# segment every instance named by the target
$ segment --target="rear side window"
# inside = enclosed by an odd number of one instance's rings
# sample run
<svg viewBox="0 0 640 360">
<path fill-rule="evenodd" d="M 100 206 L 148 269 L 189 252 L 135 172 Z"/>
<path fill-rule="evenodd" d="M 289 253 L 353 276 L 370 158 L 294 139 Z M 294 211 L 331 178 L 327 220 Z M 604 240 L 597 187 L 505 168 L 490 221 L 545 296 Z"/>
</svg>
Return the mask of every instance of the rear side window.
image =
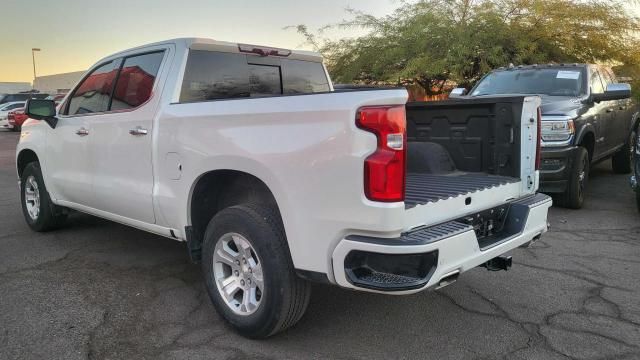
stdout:
<svg viewBox="0 0 640 360">
<path fill-rule="evenodd" d="M 117 66 L 113 60 L 100 66 L 93 71 L 89 76 L 85 78 L 73 94 L 70 99 L 66 114 L 71 115 L 92 113 L 99 112 L 104 112 L 108 110 L 110 97 L 111 93 L 117 73 Z"/>
<path fill-rule="evenodd" d="M 157 76 L 159 68 L 163 58 L 164 52 L 152 53 L 134 56 L 126 58 L 120 72 L 114 92 L 111 106 L 111 110 L 131 109 L 140 106 L 150 98 L 155 80 Z"/>
<path fill-rule="evenodd" d="M 322 63 L 287 59 L 269 58 L 269 64 L 255 64 L 251 62 L 258 62 L 255 56 L 235 53 L 226 53 L 198 50 L 190 50 L 187 62 L 180 97 L 180 102 L 192 102 L 223 99 L 301 94 L 320 92 L 326 92 L 330 90 L 329 83 Z"/>
</svg>

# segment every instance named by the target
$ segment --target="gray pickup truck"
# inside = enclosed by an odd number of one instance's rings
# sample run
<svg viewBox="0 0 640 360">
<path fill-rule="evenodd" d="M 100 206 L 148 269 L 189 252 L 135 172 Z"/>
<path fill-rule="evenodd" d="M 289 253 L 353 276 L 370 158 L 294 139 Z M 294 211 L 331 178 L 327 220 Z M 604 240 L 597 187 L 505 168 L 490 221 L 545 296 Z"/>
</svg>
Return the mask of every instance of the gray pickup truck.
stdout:
<svg viewBox="0 0 640 360">
<path fill-rule="evenodd" d="M 611 158 L 613 171 L 617 173 L 630 173 L 632 166 L 633 150 L 640 116 L 636 104 L 630 99 L 631 89 L 629 85 L 619 83 L 611 69 L 602 66 L 589 64 L 561 64 L 557 65 L 535 65 L 501 68 L 491 72 L 478 82 L 467 96 L 466 89 L 455 89 L 451 94 L 451 98 L 493 96 L 500 94 L 534 94 L 542 97 L 542 141 L 540 191 L 556 195 L 556 203 L 569 208 L 577 209 L 583 206 L 584 194 L 588 181 L 590 168 L 592 164 Z"/>
</svg>

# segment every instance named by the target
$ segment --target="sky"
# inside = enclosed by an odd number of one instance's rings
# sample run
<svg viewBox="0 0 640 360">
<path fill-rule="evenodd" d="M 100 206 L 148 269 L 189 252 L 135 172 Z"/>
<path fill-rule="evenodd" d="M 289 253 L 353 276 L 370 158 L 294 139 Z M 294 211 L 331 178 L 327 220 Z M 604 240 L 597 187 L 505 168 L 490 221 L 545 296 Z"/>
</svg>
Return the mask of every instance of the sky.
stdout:
<svg viewBox="0 0 640 360">
<path fill-rule="evenodd" d="M 14 81 L 33 82 L 32 48 L 41 48 L 35 55 L 37 76 L 85 70 L 101 58 L 121 50 L 153 42 L 179 37 L 203 37 L 226 41 L 247 43 L 287 48 L 310 49 L 309 45 L 304 45 L 304 39 L 292 29 L 284 30 L 285 26 L 303 24 L 315 29 L 348 18 L 345 8 L 352 8 L 378 16 L 389 14 L 400 4 L 397 0 L 149 0 L 1 0 L 0 8 L 0 81 Z M 341 36 L 354 36 L 353 32 L 334 34 Z"/>
</svg>

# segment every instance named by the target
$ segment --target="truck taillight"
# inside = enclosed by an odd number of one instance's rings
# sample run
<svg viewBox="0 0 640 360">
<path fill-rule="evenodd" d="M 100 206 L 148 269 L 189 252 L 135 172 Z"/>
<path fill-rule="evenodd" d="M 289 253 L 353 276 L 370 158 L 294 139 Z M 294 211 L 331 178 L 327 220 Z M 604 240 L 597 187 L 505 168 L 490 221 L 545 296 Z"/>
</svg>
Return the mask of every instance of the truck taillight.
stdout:
<svg viewBox="0 0 640 360">
<path fill-rule="evenodd" d="M 542 127 L 542 119 L 541 110 L 542 109 L 538 108 L 537 113 L 537 136 L 536 151 L 535 166 L 535 170 L 540 170 L 541 158 L 541 149 Z"/>
<path fill-rule="evenodd" d="M 356 123 L 359 128 L 374 133 L 377 138 L 377 148 L 375 152 L 366 158 L 364 166 L 364 187 L 366 197 L 372 201 L 389 202 L 395 202 L 404 201 L 406 170 L 405 166 L 406 158 L 406 113 L 404 105 L 400 106 L 373 106 L 360 108 L 357 114 Z"/>
</svg>

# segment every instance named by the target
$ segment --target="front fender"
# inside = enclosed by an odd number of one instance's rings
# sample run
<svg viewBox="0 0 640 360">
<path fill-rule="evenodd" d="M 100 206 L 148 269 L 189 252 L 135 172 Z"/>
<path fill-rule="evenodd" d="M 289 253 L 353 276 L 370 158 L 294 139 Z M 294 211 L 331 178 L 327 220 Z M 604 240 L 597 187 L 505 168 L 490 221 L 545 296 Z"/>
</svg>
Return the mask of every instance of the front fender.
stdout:
<svg viewBox="0 0 640 360">
<path fill-rule="evenodd" d="M 580 144 L 588 133 L 594 133 L 595 135 L 595 129 L 592 123 L 588 121 L 582 126 L 581 126 L 576 135 L 576 140 L 575 144 Z"/>
</svg>

